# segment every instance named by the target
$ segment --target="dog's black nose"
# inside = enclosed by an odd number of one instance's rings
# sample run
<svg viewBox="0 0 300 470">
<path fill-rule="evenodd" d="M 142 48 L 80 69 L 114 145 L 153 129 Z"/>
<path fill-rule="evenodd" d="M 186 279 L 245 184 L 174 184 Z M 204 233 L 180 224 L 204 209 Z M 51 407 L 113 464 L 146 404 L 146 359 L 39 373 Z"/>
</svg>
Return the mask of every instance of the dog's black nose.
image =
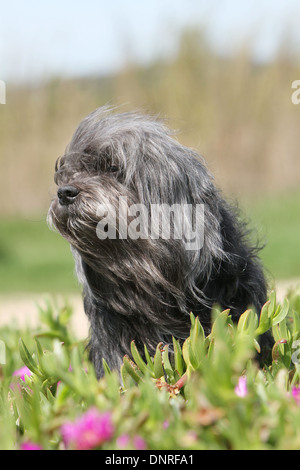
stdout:
<svg viewBox="0 0 300 470">
<path fill-rule="evenodd" d="M 59 203 L 62 205 L 68 205 L 73 203 L 77 195 L 79 194 L 80 190 L 77 188 L 73 186 L 63 186 L 58 189 L 57 194 L 59 199 Z"/>
</svg>

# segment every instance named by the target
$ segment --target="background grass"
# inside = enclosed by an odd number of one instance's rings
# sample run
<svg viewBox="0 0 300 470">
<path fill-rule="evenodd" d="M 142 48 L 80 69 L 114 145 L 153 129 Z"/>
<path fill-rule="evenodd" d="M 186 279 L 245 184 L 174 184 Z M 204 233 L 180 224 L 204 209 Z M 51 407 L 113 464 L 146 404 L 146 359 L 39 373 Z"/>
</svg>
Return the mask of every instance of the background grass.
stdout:
<svg viewBox="0 0 300 470">
<path fill-rule="evenodd" d="M 14 219 L 0 219 L 0 284 L 2 293 L 19 292 L 75 292 L 80 290 L 74 274 L 74 264 L 68 243 L 59 235 L 49 229 L 46 223 L 46 216 L 38 218 Z M 251 226 L 265 246 L 260 254 L 269 277 L 276 280 L 300 277 L 300 252 L 299 245 L 300 223 L 300 192 L 295 192 L 270 198 L 265 198 L 254 201 L 250 200 L 242 202 L 241 207 L 242 212 L 250 222 Z"/>
<path fill-rule="evenodd" d="M 74 264 L 68 243 L 59 235 L 48 228 L 45 218 L 36 219 L 30 218 L 20 220 L 14 219 L 0 220 L 0 279 L 1 293 L 24 292 L 72 292 L 78 290 L 78 284 L 74 275 Z"/>
<path fill-rule="evenodd" d="M 264 248 L 261 253 L 261 256 L 269 275 L 273 277 L 277 280 L 296 278 L 300 277 L 300 191 L 292 191 L 286 194 L 281 194 L 271 197 L 266 197 L 258 201 L 252 201 L 245 204 L 244 207 L 247 212 L 255 223 L 262 240 L 265 244 Z"/>
</svg>

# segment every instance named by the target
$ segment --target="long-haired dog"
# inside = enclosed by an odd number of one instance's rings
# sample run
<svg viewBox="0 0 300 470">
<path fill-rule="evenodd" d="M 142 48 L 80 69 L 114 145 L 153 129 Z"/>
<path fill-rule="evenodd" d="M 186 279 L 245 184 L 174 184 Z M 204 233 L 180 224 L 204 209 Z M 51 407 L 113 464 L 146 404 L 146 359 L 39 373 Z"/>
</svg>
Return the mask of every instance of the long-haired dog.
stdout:
<svg viewBox="0 0 300 470">
<path fill-rule="evenodd" d="M 65 153 L 55 164 L 55 181 L 58 186 L 57 197 L 52 201 L 48 217 L 50 222 L 70 244 L 75 259 L 77 275 L 83 286 L 84 308 L 91 326 L 89 350 L 98 378 L 103 374 L 103 357 L 111 368 L 119 368 L 125 354 L 130 354 L 130 344 L 133 339 L 142 354 L 144 343 L 152 354 L 159 342 L 170 343 L 173 336 L 182 341 L 189 335 L 191 311 L 198 316 L 206 334 L 210 333 L 212 305 L 217 304 L 223 309 L 229 308 L 234 322 L 251 305 L 258 313 L 266 300 L 266 284 L 262 268 L 257 256 L 257 250 L 248 243 L 244 226 L 238 222 L 235 211 L 223 200 L 201 158 L 197 153 L 179 143 L 162 123 L 153 118 L 135 113 L 114 114 L 107 108 L 99 108 L 88 116 L 79 124 Z"/>
</svg>

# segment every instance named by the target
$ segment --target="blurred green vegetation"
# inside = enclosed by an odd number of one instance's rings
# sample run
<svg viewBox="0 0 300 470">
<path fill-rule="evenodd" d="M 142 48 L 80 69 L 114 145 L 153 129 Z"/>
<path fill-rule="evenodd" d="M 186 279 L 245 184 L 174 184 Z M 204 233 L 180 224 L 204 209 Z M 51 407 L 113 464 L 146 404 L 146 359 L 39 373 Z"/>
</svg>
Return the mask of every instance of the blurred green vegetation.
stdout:
<svg viewBox="0 0 300 470">
<path fill-rule="evenodd" d="M 77 281 L 74 274 L 74 267 L 73 258 L 70 251 L 69 244 L 59 235 L 48 228 L 45 217 L 44 219 L 4 219 L 0 221 L 0 293 L 25 292 L 65 292 L 80 291 Z"/>
<path fill-rule="evenodd" d="M 104 376 L 98 382 L 92 364 L 88 362 L 85 342 L 78 341 L 69 328 L 72 311 L 69 306 L 58 307 L 47 301 L 46 308 L 39 308 L 40 323 L 38 328 L 31 330 L 21 330 L 14 325 L 1 327 L 2 352 L 0 370 L 0 449 L 45 450 L 83 449 L 122 450 L 220 450 L 299 450 L 300 410 L 300 372 L 299 357 L 300 319 L 300 297 L 298 291 L 292 292 L 278 304 L 274 290 L 258 316 L 251 310 L 245 310 L 237 324 L 233 323 L 228 310 L 222 312 L 216 307 L 213 311 L 211 335 L 206 336 L 198 318 L 190 315 L 191 324 L 190 335 L 182 344 L 174 337 L 172 347 L 159 343 L 152 358 L 147 349 L 139 350 L 133 339 L 129 355 L 125 355 L 120 370 L 110 370 L 104 357 Z M 257 360 L 260 349 L 257 338 L 268 330 L 275 343 L 263 367 L 259 367 Z"/>
<path fill-rule="evenodd" d="M 179 131 L 178 139 L 184 144 L 194 148 L 204 156 L 217 184 L 225 195 L 241 201 L 245 211 L 266 241 L 262 256 L 268 271 L 276 279 L 300 276 L 299 198 L 300 170 L 299 145 L 299 119 L 300 107 L 291 103 L 291 83 L 300 76 L 299 57 L 293 55 L 283 44 L 272 64 L 255 64 L 251 58 L 251 44 L 243 43 L 236 54 L 226 58 L 216 55 L 209 46 L 203 31 L 190 30 L 182 32 L 177 52 L 173 57 L 140 66 L 128 60 L 127 65 L 113 76 L 64 80 L 57 78 L 36 85 L 18 86 L 7 83 L 7 104 L 0 109 L 0 291 L 72 291 L 78 288 L 73 271 L 73 262 L 67 243 L 47 228 L 45 215 L 35 218 L 31 214 L 46 214 L 51 198 L 56 190 L 53 181 L 53 171 L 56 158 L 62 154 L 78 122 L 96 107 L 106 104 L 120 106 L 122 110 L 140 109 L 167 118 L 170 127 Z"/>
<path fill-rule="evenodd" d="M 265 245 L 261 253 L 261 257 L 270 277 L 277 280 L 281 279 L 300 278 L 300 191 L 291 191 L 291 192 L 271 197 L 266 197 L 256 201 L 251 201 L 244 205 L 244 209 L 255 224 L 260 239 Z"/>
</svg>

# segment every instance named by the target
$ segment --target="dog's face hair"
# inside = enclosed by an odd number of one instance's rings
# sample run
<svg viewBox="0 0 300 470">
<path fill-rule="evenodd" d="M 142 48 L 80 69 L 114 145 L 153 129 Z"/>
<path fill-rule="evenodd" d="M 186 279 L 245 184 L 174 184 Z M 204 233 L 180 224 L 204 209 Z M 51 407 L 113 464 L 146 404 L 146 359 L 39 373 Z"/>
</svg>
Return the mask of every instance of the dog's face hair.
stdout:
<svg viewBox="0 0 300 470">
<path fill-rule="evenodd" d="M 170 343 L 172 335 L 180 339 L 186 338 L 190 332 L 189 311 L 198 316 L 207 334 L 210 329 L 210 309 L 215 302 L 223 308 L 230 308 L 235 320 L 251 303 L 258 311 L 265 300 L 266 294 L 265 280 L 255 251 L 245 240 L 244 229 L 238 223 L 235 213 L 221 197 L 201 157 L 192 150 L 181 145 L 164 125 L 155 119 L 134 113 L 112 114 L 108 108 L 99 108 L 84 119 L 79 125 L 65 153 L 56 163 L 55 176 L 58 192 L 49 209 L 48 220 L 70 243 L 75 260 L 78 278 L 83 285 L 85 310 L 91 322 L 90 351 L 98 376 L 103 374 L 102 357 L 113 367 L 119 367 L 124 354 L 130 354 L 130 343 L 133 339 L 141 350 L 144 343 L 152 353 L 158 342 Z M 149 212 L 152 204 L 204 205 L 204 239 L 200 241 L 200 232 L 195 234 L 202 249 L 187 250 L 182 240 L 157 238 L 122 239 L 118 231 L 121 221 L 119 216 L 120 198 L 130 207 L 134 204 L 143 204 Z M 119 235 L 114 239 L 98 237 L 97 227 L 103 216 L 99 208 L 104 207 L 115 208 L 116 219 L 110 221 Z"/>
</svg>

